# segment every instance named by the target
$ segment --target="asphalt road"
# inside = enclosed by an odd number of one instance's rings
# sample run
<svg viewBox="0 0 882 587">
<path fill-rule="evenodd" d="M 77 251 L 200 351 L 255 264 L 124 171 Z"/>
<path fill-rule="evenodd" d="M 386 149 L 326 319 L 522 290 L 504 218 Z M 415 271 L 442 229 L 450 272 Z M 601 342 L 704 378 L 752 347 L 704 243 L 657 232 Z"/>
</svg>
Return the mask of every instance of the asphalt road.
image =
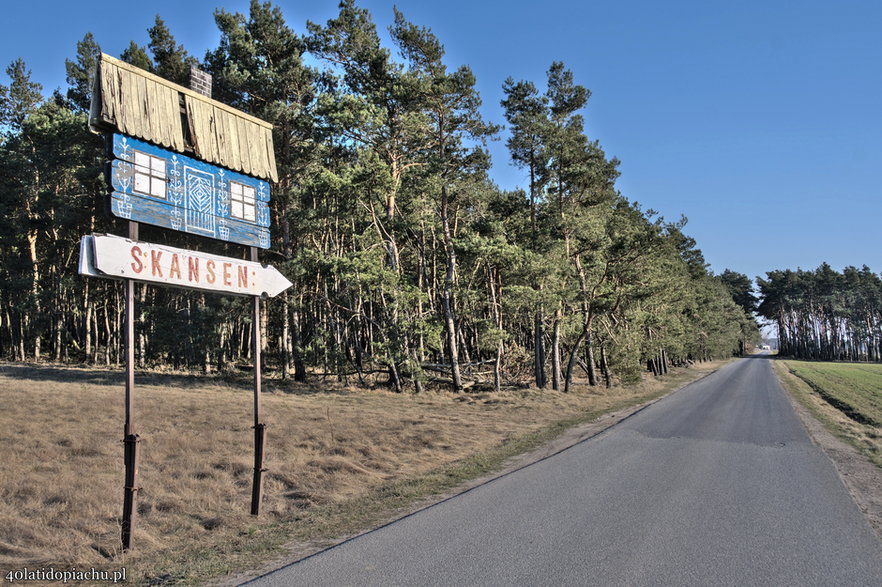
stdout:
<svg viewBox="0 0 882 587">
<path fill-rule="evenodd" d="M 549 458 L 256 580 L 258 586 L 323 585 L 651 585 L 882 586 L 882 544 L 853 502 L 829 459 L 811 442 L 773 374 L 767 358 L 742 359 L 664 399 L 601 434 Z"/>
</svg>

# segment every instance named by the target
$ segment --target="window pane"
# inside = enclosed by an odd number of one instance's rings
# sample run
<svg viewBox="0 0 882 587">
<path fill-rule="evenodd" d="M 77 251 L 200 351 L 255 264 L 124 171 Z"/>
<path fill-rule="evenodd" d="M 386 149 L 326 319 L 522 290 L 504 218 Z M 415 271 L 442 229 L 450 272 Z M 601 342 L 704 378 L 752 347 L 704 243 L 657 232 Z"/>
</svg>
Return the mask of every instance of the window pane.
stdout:
<svg viewBox="0 0 882 587">
<path fill-rule="evenodd" d="M 134 190 L 141 193 L 150 194 L 150 180 L 149 176 L 141 173 L 136 172 L 134 179 Z"/>
<path fill-rule="evenodd" d="M 235 199 L 240 199 L 242 192 L 242 185 L 236 182 L 230 182 L 231 189 L 231 193 Z"/>
<path fill-rule="evenodd" d="M 231 207 L 231 216 L 238 218 L 243 218 L 243 207 L 241 201 L 233 201 Z"/>
<path fill-rule="evenodd" d="M 144 167 L 149 168 L 150 164 L 150 156 L 141 152 L 135 151 L 134 156 L 135 154 L 135 164 Z"/>
<path fill-rule="evenodd" d="M 255 206 L 252 204 L 245 204 L 244 209 L 244 214 L 243 218 L 246 220 L 253 221 L 255 220 Z"/>
<path fill-rule="evenodd" d="M 162 179 L 153 178 L 152 183 L 152 195 L 156 196 L 156 197 L 165 199 L 166 195 L 166 182 Z"/>
<path fill-rule="evenodd" d="M 152 158 L 152 163 L 153 175 L 161 177 L 165 177 L 166 173 L 166 164 L 165 160 L 157 158 Z"/>
<path fill-rule="evenodd" d="M 243 195 L 247 201 L 253 202 L 255 199 L 255 189 L 250 186 L 243 186 Z"/>
</svg>

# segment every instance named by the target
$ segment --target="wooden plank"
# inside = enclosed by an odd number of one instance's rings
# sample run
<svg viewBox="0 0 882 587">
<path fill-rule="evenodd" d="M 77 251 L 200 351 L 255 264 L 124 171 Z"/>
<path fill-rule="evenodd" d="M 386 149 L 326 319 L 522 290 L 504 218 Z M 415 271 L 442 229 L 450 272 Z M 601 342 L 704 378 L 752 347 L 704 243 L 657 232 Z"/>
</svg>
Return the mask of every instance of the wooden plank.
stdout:
<svg viewBox="0 0 882 587">
<path fill-rule="evenodd" d="M 100 100 L 100 120 L 97 122 L 104 123 L 111 122 L 116 125 L 116 105 L 118 89 L 116 87 L 114 72 L 114 68 L 110 66 L 101 65 L 99 70 L 101 78 L 101 85 L 99 90 Z M 93 103 L 95 99 L 93 96 Z"/>
<path fill-rule="evenodd" d="M 217 144 L 210 125 L 211 121 L 211 109 L 210 107 L 188 96 L 185 98 L 188 118 L 191 122 L 191 132 L 193 137 L 195 150 L 197 156 L 206 161 L 219 164 Z"/>
<path fill-rule="evenodd" d="M 248 127 L 242 119 L 236 119 L 237 125 L 237 134 L 239 141 L 239 148 L 242 160 L 242 167 L 249 175 L 257 175 L 256 167 L 252 158 L 251 145 L 249 137 Z"/>
<path fill-rule="evenodd" d="M 156 142 L 167 147 L 171 147 L 173 143 L 169 140 L 171 137 L 163 131 L 166 126 L 163 122 L 163 118 L 162 111 L 160 107 L 161 99 L 161 87 L 155 84 L 147 84 L 145 95 L 149 136 L 162 139 Z"/>
<path fill-rule="evenodd" d="M 117 118 L 116 113 L 118 89 L 116 86 L 115 68 L 110 66 L 102 65 L 100 69 L 102 78 L 101 101 L 101 122 L 105 123 L 110 122 L 115 125 Z"/>
<path fill-rule="evenodd" d="M 166 89 L 166 99 L 163 103 L 162 118 L 170 122 L 168 132 L 169 138 L 172 145 L 172 149 L 182 153 L 185 149 L 185 141 L 183 128 L 180 123 L 179 98 L 176 92 Z"/>
<path fill-rule="evenodd" d="M 194 152 L 196 156 L 206 161 L 213 162 L 211 158 L 206 156 L 204 141 L 204 131 L 198 107 L 193 104 L 193 100 L 188 96 L 185 96 L 185 104 L 186 114 L 191 133 L 191 138 L 193 145 Z"/>
<path fill-rule="evenodd" d="M 146 92 L 146 81 L 141 77 L 126 73 L 132 79 L 132 86 L 135 93 L 126 97 L 127 101 L 131 106 L 132 110 L 135 114 L 136 132 L 132 133 L 136 136 L 150 140 L 149 135 L 149 121 L 145 112 Z"/>
<path fill-rule="evenodd" d="M 266 151 L 264 143 L 264 129 L 259 127 L 252 127 L 248 129 L 248 149 L 251 155 L 253 163 L 255 169 L 262 171 L 265 175 L 270 168 L 266 159 Z M 259 173 L 254 175 L 260 175 Z"/>
<path fill-rule="evenodd" d="M 218 142 L 217 131 L 216 127 L 217 123 L 216 109 L 208 105 L 202 104 L 200 109 L 205 120 L 205 139 L 208 144 L 209 159 L 215 163 L 220 164 L 222 159 L 223 146 Z"/>
<path fill-rule="evenodd" d="M 144 242 L 111 235 L 96 234 L 83 237 L 81 244 L 80 274 L 118 279 L 128 279 L 170 286 L 243 296 L 274 297 L 290 287 L 292 283 L 274 268 L 256 262 Z"/>
<path fill-rule="evenodd" d="M 170 148 L 176 151 L 183 151 L 185 147 L 185 141 L 183 129 L 180 119 L 179 104 L 179 99 L 177 93 L 167 88 L 153 84 L 158 90 L 158 94 L 162 95 L 161 107 L 157 111 L 157 115 L 161 121 L 169 121 L 171 124 L 164 124 L 165 130 L 165 143 Z"/>
<path fill-rule="evenodd" d="M 224 122 L 224 134 L 227 146 L 222 155 L 222 159 L 221 164 L 232 169 L 245 171 L 241 157 L 238 133 L 238 128 L 236 122 L 236 118 L 225 112 L 218 112 Z"/>
<path fill-rule="evenodd" d="M 227 118 L 222 111 L 213 108 L 212 114 L 216 127 L 216 138 L 218 149 L 216 164 L 232 169 L 242 170 L 235 166 L 231 158 L 226 155 L 230 148 L 230 142 L 228 138 Z"/>
<path fill-rule="evenodd" d="M 236 219 L 216 217 L 211 230 L 202 229 L 199 225 L 188 224 L 186 209 L 153 199 L 121 193 L 114 191 L 111 195 L 111 213 L 116 217 L 218 240 L 266 249 L 270 247 L 269 232 L 266 228 Z"/>
<path fill-rule="evenodd" d="M 118 68 L 115 74 L 118 80 L 119 93 L 117 97 L 117 110 L 116 123 L 123 133 L 128 134 L 133 136 L 137 136 L 137 130 L 134 119 L 134 114 L 130 113 L 128 106 L 124 97 L 133 93 L 131 77 L 123 74 Z"/>
<path fill-rule="evenodd" d="M 221 154 L 225 147 L 222 141 L 222 133 L 220 127 L 221 122 L 216 114 L 216 110 L 212 107 L 207 107 L 202 109 L 208 121 L 207 138 L 212 144 L 211 151 L 211 161 L 221 165 Z"/>
<path fill-rule="evenodd" d="M 243 124 L 244 121 L 240 119 L 236 119 L 238 129 L 239 147 L 243 164 L 243 169 L 247 170 L 246 172 L 255 176 L 259 173 L 256 169 L 253 159 L 253 154 L 250 150 L 249 134 L 247 125 Z"/>
<path fill-rule="evenodd" d="M 102 53 L 101 58 L 102 67 L 105 63 L 111 65 L 119 70 L 141 77 L 149 81 L 169 88 L 176 93 L 181 93 L 229 113 L 236 117 L 243 118 L 249 122 L 263 127 L 272 128 L 272 124 L 230 106 L 221 102 L 210 98 L 183 86 L 174 83 L 154 74 L 106 54 Z"/>
<path fill-rule="evenodd" d="M 264 143 L 264 147 L 266 150 L 266 155 L 268 163 L 268 175 L 271 180 L 278 183 L 278 172 L 274 153 L 272 129 L 265 129 L 264 132 L 265 136 Z"/>
<path fill-rule="evenodd" d="M 156 107 L 151 114 L 157 118 L 151 122 L 151 132 L 163 138 L 163 146 L 178 151 L 183 151 L 185 147 L 185 138 L 181 124 L 177 94 L 167 91 L 164 87 L 148 83 L 148 87 L 154 88 L 153 94 L 160 100 Z"/>
</svg>

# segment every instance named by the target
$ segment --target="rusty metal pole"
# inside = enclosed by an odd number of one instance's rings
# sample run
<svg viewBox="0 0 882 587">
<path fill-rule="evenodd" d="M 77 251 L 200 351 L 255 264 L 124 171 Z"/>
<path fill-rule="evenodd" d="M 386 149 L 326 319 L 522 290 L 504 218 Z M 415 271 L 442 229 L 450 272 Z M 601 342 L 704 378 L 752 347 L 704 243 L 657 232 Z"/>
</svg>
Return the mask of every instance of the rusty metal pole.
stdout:
<svg viewBox="0 0 882 587">
<path fill-rule="evenodd" d="M 253 304 L 253 332 L 252 338 L 254 369 L 254 447 L 255 452 L 253 482 L 252 487 L 251 515 L 257 516 L 260 512 L 261 498 L 263 483 L 265 444 L 266 440 L 265 431 L 266 427 L 262 420 L 260 396 L 261 392 L 261 343 L 260 320 L 260 296 L 254 296 Z M 258 249 L 250 246 L 251 262 L 258 262 Z"/>
<path fill-rule="evenodd" d="M 135 282 L 128 278 L 125 282 L 126 292 L 125 310 L 126 328 L 126 373 L 125 396 L 124 456 L 125 470 L 124 500 L 121 533 L 122 546 L 124 551 L 130 550 L 132 546 L 132 535 L 134 530 L 136 515 L 136 500 L 138 488 L 139 437 L 135 432 L 133 397 L 134 391 L 134 366 L 135 362 L 134 353 L 134 290 Z M 138 240 L 138 223 L 130 221 L 128 225 L 129 239 Z"/>
</svg>

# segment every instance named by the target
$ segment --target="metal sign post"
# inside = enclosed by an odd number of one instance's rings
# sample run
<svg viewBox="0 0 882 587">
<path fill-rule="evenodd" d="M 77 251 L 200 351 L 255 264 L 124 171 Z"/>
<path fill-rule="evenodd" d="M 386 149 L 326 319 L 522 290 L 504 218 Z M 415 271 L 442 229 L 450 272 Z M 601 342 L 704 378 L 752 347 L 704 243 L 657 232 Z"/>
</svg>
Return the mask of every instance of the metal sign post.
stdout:
<svg viewBox="0 0 882 587">
<path fill-rule="evenodd" d="M 126 295 L 125 308 L 126 330 L 126 374 L 125 399 L 124 454 L 125 476 L 123 514 L 121 533 L 123 550 L 130 550 L 136 515 L 136 499 L 138 490 L 139 438 L 135 431 L 133 396 L 134 392 L 134 366 L 135 362 L 134 351 L 134 293 L 135 281 L 131 279 L 125 279 Z M 138 239 L 138 223 L 129 221 L 128 226 L 129 238 L 134 240 Z"/>
<path fill-rule="evenodd" d="M 251 509 L 251 515 L 259 516 L 263 483 L 265 443 L 266 439 L 265 432 L 266 426 L 262 420 L 260 396 L 261 392 L 261 343 L 260 320 L 260 296 L 253 296 L 253 334 L 252 338 L 254 367 L 254 446 L 255 454 Z M 258 263 L 258 251 L 257 247 L 251 247 L 251 262 Z"/>
</svg>

